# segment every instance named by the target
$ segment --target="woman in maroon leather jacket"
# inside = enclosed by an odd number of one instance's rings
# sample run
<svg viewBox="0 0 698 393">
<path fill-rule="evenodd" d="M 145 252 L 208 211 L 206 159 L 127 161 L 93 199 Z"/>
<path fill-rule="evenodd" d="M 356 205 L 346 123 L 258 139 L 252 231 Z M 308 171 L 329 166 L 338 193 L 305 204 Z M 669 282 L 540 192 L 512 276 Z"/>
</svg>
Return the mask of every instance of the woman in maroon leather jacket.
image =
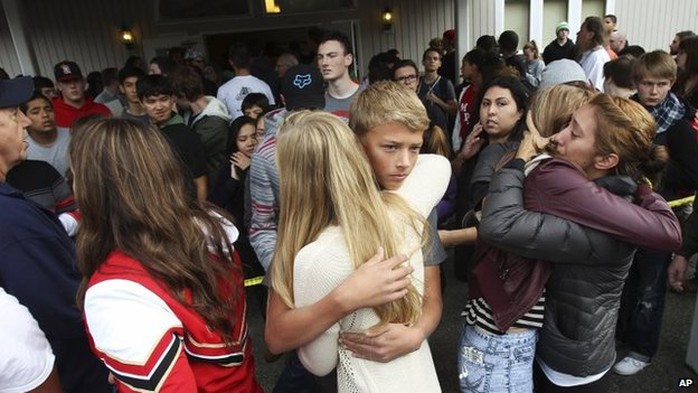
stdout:
<svg viewBox="0 0 698 393">
<path fill-rule="evenodd" d="M 533 332 L 541 325 L 540 317 L 545 313 L 538 349 L 539 360 L 547 376 L 552 375 L 556 382 L 578 385 L 605 381 L 604 376 L 614 361 L 613 328 L 616 319 L 620 289 L 635 249 L 624 241 L 669 249 L 677 248 L 680 243 L 680 232 L 677 221 L 663 200 L 638 181 L 655 161 L 650 148 L 654 130 L 652 118 L 630 101 L 600 95 L 576 112 L 570 125 L 553 138 L 562 157 L 538 162 L 537 167 L 529 166 L 529 177 L 524 176 L 524 161 L 530 158 L 532 142 L 529 136 L 519 150 L 517 157 L 494 176 L 483 211 L 480 235 L 483 240 L 513 254 L 494 249 L 478 251 L 481 258 L 471 290 L 471 298 L 477 302 L 474 323 L 465 327 L 461 343 L 461 385 L 464 391 L 480 391 L 504 384 L 531 391 L 532 350 L 527 346 L 512 346 L 502 353 L 497 350 L 497 342 Z M 493 372 L 498 356 L 508 358 L 507 367 L 520 369 L 501 374 Z M 616 193 L 634 199 L 635 205 L 604 190 L 592 181 L 601 179 Z M 550 272 L 550 265 L 536 260 L 553 261 L 552 276 L 544 297 L 541 290 Z M 518 376 L 527 366 L 529 371 L 527 381 Z M 634 179 L 607 177 L 614 172 Z M 485 329 L 498 331 L 501 335 L 484 333 Z M 597 384 L 593 388 L 599 392 L 604 387 Z M 537 390 L 547 391 L 542 384 Z M 514 254 L 532 259 L 527 261 Z M 525 198 L 522 191 L 525 178 Z"/>
</svg>

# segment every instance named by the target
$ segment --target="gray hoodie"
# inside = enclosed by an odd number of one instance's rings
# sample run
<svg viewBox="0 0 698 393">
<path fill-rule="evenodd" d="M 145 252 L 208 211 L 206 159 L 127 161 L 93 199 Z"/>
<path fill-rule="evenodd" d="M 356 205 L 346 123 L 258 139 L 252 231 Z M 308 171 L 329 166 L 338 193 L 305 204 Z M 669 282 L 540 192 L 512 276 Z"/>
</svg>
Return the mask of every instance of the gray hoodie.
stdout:
<svg viewBox="0 0 698 393">
<path fill-rule="evenodd" d="M 226 148 L 228 140 L 229 126 L 231 118 L 224 103 L 211 96 L 206 96 L 208 103 L 202 112 L 190 119 L 188 123 L 194 132 L 198 134 L 204 146 L 207 158 L 207 166 L 210 178 L 221 165 L 227 162 L 226 152 Z"/>
</svg>

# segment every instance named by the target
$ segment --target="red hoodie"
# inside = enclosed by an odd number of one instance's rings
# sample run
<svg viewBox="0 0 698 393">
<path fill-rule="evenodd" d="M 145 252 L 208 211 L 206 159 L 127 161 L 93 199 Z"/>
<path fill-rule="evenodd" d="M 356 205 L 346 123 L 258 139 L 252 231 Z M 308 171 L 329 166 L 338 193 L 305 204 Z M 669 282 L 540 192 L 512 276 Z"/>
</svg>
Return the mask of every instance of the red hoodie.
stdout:
<svg viewBox="0 0 698 393">
<path fill-rule="evenodd" d="M 93 114 L 97 114 L 109 117 L 111 116 L 111 112 L 105 105 L 95 102 L 88 98 L 86 98 L 85 104 L 79 108 L 66 104 L 62 98 L 58 97 L 53 100 L 53 105 L 55 114 L 56 124 L 59 127 L 71 128 L 76 119 Z"/>
</svg>

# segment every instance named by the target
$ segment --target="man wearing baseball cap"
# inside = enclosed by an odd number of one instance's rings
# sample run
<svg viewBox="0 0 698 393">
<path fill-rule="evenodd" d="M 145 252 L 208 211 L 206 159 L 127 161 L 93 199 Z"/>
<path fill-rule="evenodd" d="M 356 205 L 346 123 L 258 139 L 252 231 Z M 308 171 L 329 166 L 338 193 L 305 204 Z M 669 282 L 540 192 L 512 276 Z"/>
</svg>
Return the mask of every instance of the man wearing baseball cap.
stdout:
<svg viewBox="0 0 698 393">
<path fill-rule="evenodd" d="M 574 60 L 575 50 L 575 44 L 569 37 L 569 27 L 568 23 L 563 21 L 557 25 L 555 31 L 556 35 L 556 39 L 551 42 L 544 50 L 543 55 L 544 62 L 547 64 L 560 59 L 567 59 Z"/>
<path fill-rule="evenodd" d="M 55 366 L 63 390 L 67 392 L 111 392 L 105 367 L 91 352 L 83 324 L 81 314 L 76 305 L 76 294 L 81 278 L 76 263 L 74 244 L 54 214 L 25 198 L 23 194 L 5 183 L 6 175 L 11 168 L 26 158 L 25 129 L 31 122 L 19 109 L 19 105 L 29 99 L 34 91 L 31 76 L 9 80 L 0 80 L 0 248 L 2 255 L 0 259 L 0 282 L 4 291 L 13 296 L 30 312 L 45 335 L 56 358 L 47 355 L 46 350 L 39 356 L 31 356 L 42 343 L 40 335 L 19 336 L 7 346 L 2 344 L 3 354 L 0 358 L 0 368 L 5 378 L 0 378 L 1 383 L 9 381 L 17 385 L 7 391 L 26 391 L 41 386 L 42 381 L 49 382 L 57 377 L 52 370 Z M 13 353 L 31 357 L 29 362 L 14 362 L 10 359 L 12 346 Z M 2 331 L 4 342 L 12 332 Z M 3 385 L 0 389 L 4 391 L 7 386 Z"/>
<path fill-rule="evenodd" d="M 93 114 L 98 114 L 107 117 L 111 116 L 111 111 L 104 105 L 93 101 L 91 97 L 87 97 L 85 91 L 85 83 L 84 78 L 78 65 L 72 61 L 65 60 L 58 63 L 54 66 L 54 74 L 60 94 L 53 102 L 57 127 L 72 128 L 74 121 L 82 117 Z"/>
<path fill-rule="evenodd" d="M 278 172 L 275 161 L 276 143 L 276 132 L 290 112 L 301 109 L 322 109 L 325 105 L 325 93 L 322 76 L 317 68 L 311 65 L 300 64 L 289 68 L 282 79 L 281 86 L 281 95 L 284 107 L 267 113 L 264 117 L 265 137 L 258 141 L 258 150 L 253 153 L 250 171 L 250 193 L 252 204 L 250 239 L 252 245 L 263 266 L 267 269 L 270 265 L 276 239 L 276 228 L 278 208 L 278 202 L 276 198 L 279 194 Z"/>
</svg>

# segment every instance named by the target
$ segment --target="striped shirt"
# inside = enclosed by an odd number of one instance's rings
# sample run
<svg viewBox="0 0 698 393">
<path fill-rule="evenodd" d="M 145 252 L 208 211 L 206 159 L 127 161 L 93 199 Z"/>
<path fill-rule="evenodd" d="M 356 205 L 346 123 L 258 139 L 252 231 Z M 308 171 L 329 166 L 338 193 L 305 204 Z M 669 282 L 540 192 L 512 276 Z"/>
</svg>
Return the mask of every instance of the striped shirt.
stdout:
<svg viewBox="0 0 698 393">
<path fill-rule="evenodd" d="M 475 325 L 483 329 L 492 334 L 501 335 L 506 333 L 498 329 L 494 321 L 491 308 L 484 298 L 481 297 L 476 299 L 470 299 L 460 315 L 465 317 L 466 323 L 470 325 Z M 545 305 L 545 291 L 536 304 L 526 313 L 513 324 L 512 327 L 519 328 L 541 328 L 543 324 Z"/>
<path fill-rule="evenodd" d="M 280 187 L 278 171 L 275 158 L 276 148 L 276 132 L 288 113 L 285 109 L 281 108 L 265 115 L 265 136 L 263 140 L 258 146 L 252 157 L 248 176 L 249 180 L 251 217 L 250 221 L 249 240 L 261 264 L 267 272 L 272 260 L 277 237 L 277 229 L 279 213 L 279 200 Z"/>
</svg>

